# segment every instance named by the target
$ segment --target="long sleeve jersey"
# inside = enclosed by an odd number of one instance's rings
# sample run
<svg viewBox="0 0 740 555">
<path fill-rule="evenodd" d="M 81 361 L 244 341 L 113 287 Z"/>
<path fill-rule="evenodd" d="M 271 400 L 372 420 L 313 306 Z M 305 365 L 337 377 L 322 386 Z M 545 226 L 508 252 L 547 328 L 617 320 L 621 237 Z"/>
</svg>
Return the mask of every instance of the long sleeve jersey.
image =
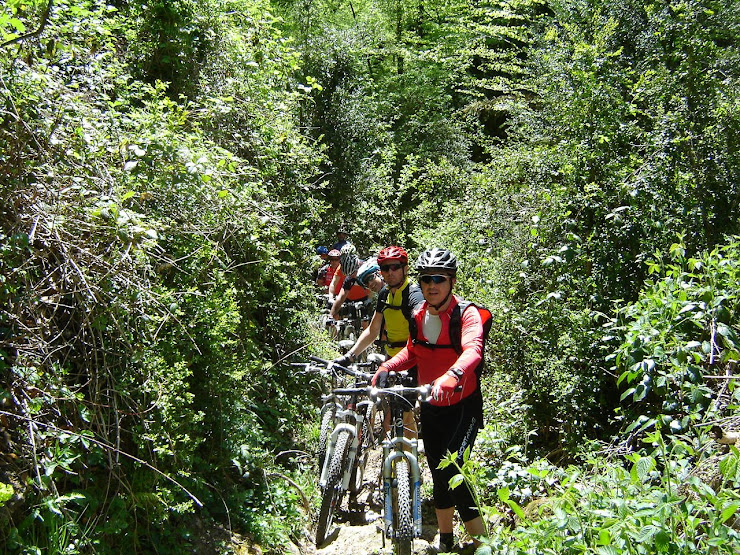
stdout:
<svg viewBox="0 0 740 555">
<path fill-rule="evenodd" d="M 414 314 L 418 332 L 416 338 L 410 337 L 405 347 L 391 359 L 382 365 L 386 371 L 399 371 L 409 369 L 416 365 L 418 369 L 418 384 L 429 384 L 444 374 L 451 368 L 456 368 L 464 372 L 458 384 L 463 388 L 460 392 L 456 392 L 449 398 L 442 400 L 432 400 L 430 404 L 443 406 L 455 404 L 477 391 L 478 381 L 475 371 L 482 358 L 483 340 L 483 326 L 479 312 L 474 308 L 465 310 L 461 316 L 461 342 L 462 352 L 458 355 L 450 342 L 449 327 L 451 313 L 460 299 L 454 295 L 450 304 L 445 312 L 439 314 L 442 328 L 435 343 L 431 345 L 424 333 L 424 322 L 428 305 L 426 301 Z"/>
</svg>

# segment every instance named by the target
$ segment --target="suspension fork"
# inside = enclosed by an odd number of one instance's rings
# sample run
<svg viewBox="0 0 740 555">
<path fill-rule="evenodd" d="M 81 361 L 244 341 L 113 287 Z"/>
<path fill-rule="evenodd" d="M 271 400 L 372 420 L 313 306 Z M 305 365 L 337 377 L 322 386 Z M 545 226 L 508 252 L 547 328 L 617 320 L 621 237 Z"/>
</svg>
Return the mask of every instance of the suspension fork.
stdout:
<svg viewBox="0 0 740 555">
<path fill-rule="evenodd" d="M 394 474 L 393 470 L 394 464 L 399 458 L 404 458 L 408 461 L 413 491 L 412 496 L 412 506 L 414 525 L 414 537 L 421 537 L 422 531 L 421 506 L 420 492 L 421 486 L 421 474 L 418 462 L 418 439 L 406 439 L 402 435 L 383 442 L 383 466 L 382 470 L 385 508 L 384 515 L 385 535 L 391 537 L 393 518 L 393 505 L 391 492 L 393 485 Z M 410 451 L 405 451 L 404 446 L 409 447 Z"/>
<path fill-rule="evenodd" d="M 358 429 L 361 429 L 364 419 L 361 414 L 354 414 L 355 424 L 351 424 L 346 422 L 342 422 L 336 425 L 329 438 L 327 448 L 319 481 L 319 486 L 322 488 L 326 487 L 331 460 L 333 456 L 339 434 L 343 431 L 347 431 L 350 435 L 351 441 L 348 456 L 348 460 L 342 478 L 341 489 L 346 491 L 348 489 L 351 476 L 351 470 L 358 452 L 359 440 L 359 436 Z"/>
</svg>

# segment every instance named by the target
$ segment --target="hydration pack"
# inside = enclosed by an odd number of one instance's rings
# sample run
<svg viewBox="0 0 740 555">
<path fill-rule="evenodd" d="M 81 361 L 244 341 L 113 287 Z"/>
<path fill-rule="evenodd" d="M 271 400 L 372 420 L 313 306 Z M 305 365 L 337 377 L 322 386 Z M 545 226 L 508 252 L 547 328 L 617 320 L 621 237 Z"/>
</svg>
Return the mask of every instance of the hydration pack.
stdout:
<svg viewBox="0 0 740 555">
<path fill-rule="evenodd" d="M 418 338 L 418 328 L 414 317 L 410 322 L 410 334 L 413 344 L 420 344 L 432 349 L 439 348 L 453 348 L 458 355 L 462 354 L 461 336 L 462 332 L 461 317 L 465 310 L 472 306 L 477 309 L 481 317 L 483 328 L 483 347 L 481 355 L 481 360 L 475 371 L 479 379 L 484 369 L 485 363 L 484 358 L 486 341 L 489 334 L 492 323 L 492 315 L 491 311 L 470 301 L 460 300 L 453 310 L 450 316 L 449 328 L 449 334 L 450 344 L 433 344 Z"/>
<path fill-rule="evenodd" d="M 418 284 L 410 283 L 402 291 L 402 298 L 400 306 L 389 305 L 387 301 L 389 294 L 389 290 L 387 286 L 380 291 L 377 301 L 377 311 L 383 313 L 386 309 L 393 310 L 400 310 L 404 317 L 409 323 L 410 330 L 414 322 L 413 313 L 413 308 L 410 303 L 410 294 L 413 290 L 415 296 L 419 296 L 419 302 L 424 301 L 421 295 L 421 291 Z M 388 343 L 389 347 L 396 348 L 406 346 L 406 341 L 402 342 Z M 379 339 L 382 339 L 385 329 L 385 318 L 381 330 L 380 329 Z"/>
</svg>

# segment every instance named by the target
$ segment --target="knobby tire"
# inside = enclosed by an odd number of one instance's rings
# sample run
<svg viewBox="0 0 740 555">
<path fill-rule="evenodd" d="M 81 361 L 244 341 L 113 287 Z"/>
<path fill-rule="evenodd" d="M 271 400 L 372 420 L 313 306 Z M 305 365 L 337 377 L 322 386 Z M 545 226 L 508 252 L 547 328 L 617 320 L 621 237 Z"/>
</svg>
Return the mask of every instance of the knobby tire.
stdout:
<svg viewBox="0 0 740 555">
<path fill-rule="evenodd" d="M 350 482 L 350 492 L 355 495 L 359 493 L 363 485 L 364 473 L 369 455 L 369 451 L 374 445 L 373 421 L 375 414 L 375 406 L 371 404 L 366 407 L 364 417 L 361 440 L 358 445 L 358 450 L 355 459 Z"/>
<path fill-rule="evenodd" d="M 342 431 L 338 436 L 334 451 L 331 459 L 327 477 L 327 483 L 322 494 L 322 502 L 317 523 L 316 538 L 316 546 L 318 547 L 322 545 L 326 539 L 326 535 L 332 524 L 335 509 L 342 499 L 341 482 L 348 459 L 350 444 L 350 434 L 346 431 Z"/>
<path fill-rule="evenodd" d="M 320 431 L 318 445 L 318 463 L 319 473 L 321 473 L 323 467 L 329 436 L 333 428 L 334 423 L 333 422 L 335 411 L 334 404 L 322 410 L 321 419 Z"/>
<path fill-rule="evenodd" d="M 393 527 L 394 533 L 394 551 L 395 555 L 411 555 L 414 535 L 414 526 L 412 512 L 412 500 L 410 479 L 408 461 L 404 458 L 397 461 L 395 465 L 396 488 L 395 492 L 396 498 Z"/>
<path fill-rule="evenodd" d="M 316 535 L 315 542 L 317 547 L 321 547 L 325 540 L 327 531 L 331 525 L 335 503 L 339 493 L 335 484 L 328 484 L 326 488 L 323 490 L 322 501 L 317 523 Z"/>
</svg>

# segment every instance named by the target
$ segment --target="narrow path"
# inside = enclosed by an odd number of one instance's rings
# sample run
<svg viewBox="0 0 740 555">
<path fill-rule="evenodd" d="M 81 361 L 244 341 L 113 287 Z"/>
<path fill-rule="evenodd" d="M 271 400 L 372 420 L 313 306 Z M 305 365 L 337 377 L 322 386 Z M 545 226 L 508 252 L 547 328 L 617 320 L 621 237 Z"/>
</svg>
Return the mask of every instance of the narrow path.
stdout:
<svg viewBox="0 0 740 555">
<path fill-rule="evenodd" d="M 382 451 L 379 447 L 372 450 L 367 463 L 363 487 L 356 504 L 350 510 L 346 496 L 333 524 L 333 529 L 327 541 L 321 548 L 310 551 L 301 551 L 306 555 L 389 555 L 393 552 L 389 542 L 383 548 L 382 525 L 382 509 L 380 479 L 380 471 Z M 414 541 L 414 554 L 419 555 L 430 555 L 437 552 L 431 546 L 437 543 L 436 519 L 429 500 L 423 499 L 422 537 Z M 421 460 L 421 465 L 424 483 L 431 484 L 431 478 L 425 461 Z"/>
</svg>

